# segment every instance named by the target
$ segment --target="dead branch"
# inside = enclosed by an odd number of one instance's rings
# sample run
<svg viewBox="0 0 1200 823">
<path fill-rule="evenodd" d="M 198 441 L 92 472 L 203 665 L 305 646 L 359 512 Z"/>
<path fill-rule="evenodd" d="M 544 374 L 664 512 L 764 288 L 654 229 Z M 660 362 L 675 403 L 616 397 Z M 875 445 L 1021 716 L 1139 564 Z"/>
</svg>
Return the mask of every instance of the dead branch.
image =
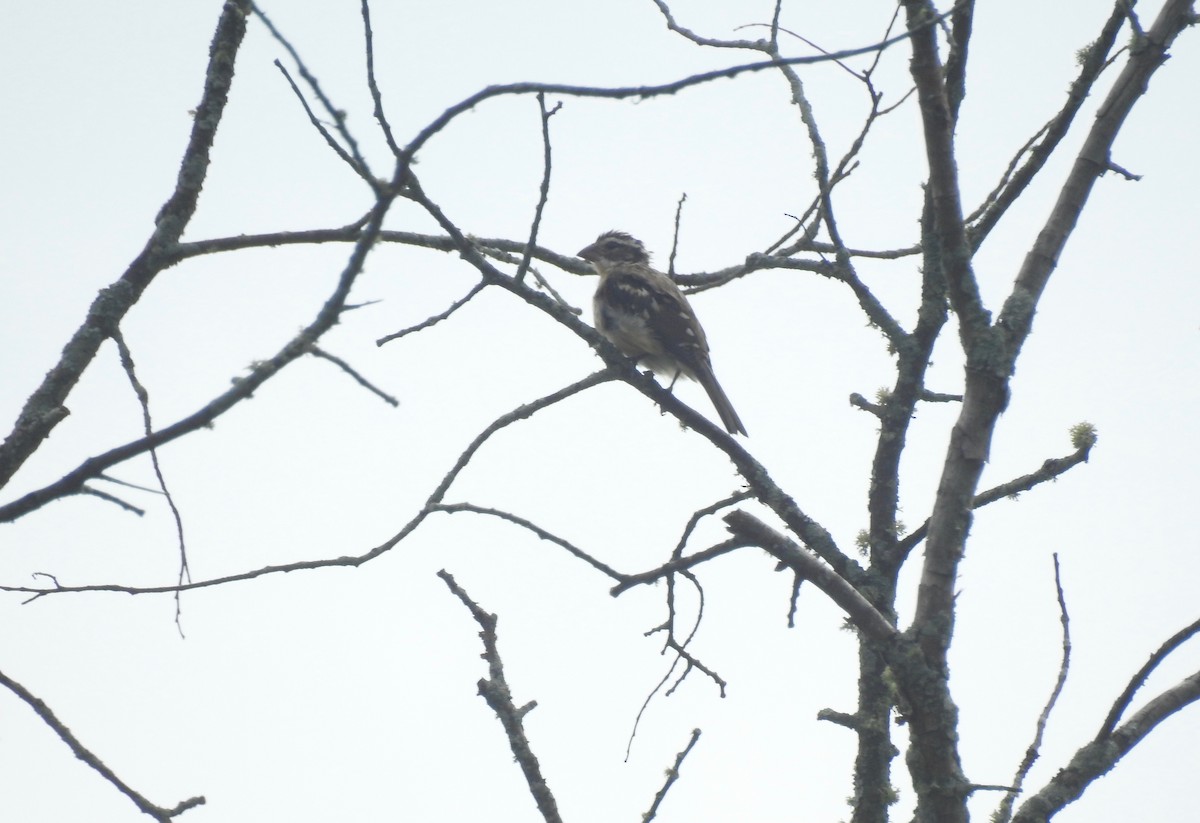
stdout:
<svg viewBox="0 0 1200 823">
<path fill-rule="evenodd" d="M 804 549 L 754 516 L 741 509 L 726 515 L 724 519 L 732 534 L 761 548 L 804 579 L 810 581 L 846 612 L 856 627 L 869 637 L 878 642 L 883 642 L 896 638 L 897 630 L 853 585 Z"/>
<path fill-rule="evenodd" d="M 96 755 L 82 744 L 46 703 L 39 699 L 19 683 L 0 672 L 0 683 L 33 709 L 45 724 L 50 727 L 71 750 L 73 754 L 129 798 L 141 812 L 162 823 L 167 823 L 189 809 L 204 805 L 206 801 L 203 796 L 192 797 L 169 809 L 155 805 L 123 781 Z"/>
<path fill-rule="evenodd" d="M 205 180 L 213 141 L 224 112 L 234 72 L 234 64 L 245 33 L 250 0 L 235 0 L 224 5 L 212 42 L 202 98 L 198 106 L 174 191 L 157 214 L 155 229 L 143 249 L 118 279 L 97 294 L 82 325 L 67 344 L 57 364 L 51 368 L 40 386 L 28 398 L 10 434 L 0 446 L 0 488 L 6 484 L 70 411 L 64 406 L 67 397 L 104 342 L 158 274 L 170 264 L 170 250 L 174 248 L 193 217 L 199 195 Z"/>
<path fill-rule="evenodd" d="M 544 820 L 548 823 L 561 823 L 556 802 L 541 772 L 540 765 L 530 745 L 523 726 L 523 717 L 536 706 L 535 701 L 518 708 L 513 701 L 511 691 L 507 683 L 498 649 L 496 630 L 497 617 L 485 611 L 469 597 L 448 572 L 441 570 L 437 573 L 451 591 L 469 610 L 481 629 L 480 635 L 485 649 L 483 656 L 488 665 L 489 676 L 478 681 L 479 693 L 501 721 L 514 756 L 524 775 L 531 794 Z"/>
</svg>

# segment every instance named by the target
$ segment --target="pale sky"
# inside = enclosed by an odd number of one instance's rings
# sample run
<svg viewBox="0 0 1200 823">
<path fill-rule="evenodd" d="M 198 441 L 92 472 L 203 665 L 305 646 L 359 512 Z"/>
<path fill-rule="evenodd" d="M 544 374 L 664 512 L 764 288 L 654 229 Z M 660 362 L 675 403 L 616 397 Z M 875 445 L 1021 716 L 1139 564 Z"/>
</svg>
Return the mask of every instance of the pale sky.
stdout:
<svg viewBox="0 0 1200 823">
<path fill-rule="evenodd" d="M 665 585 L 609 597 L 609 581 L 556 547 L 512 526 L 461 513 L 434 516 L 397 548 L 361 568 L 303 571 L 184 594 L 180 639 L 170 595 L 0 595 L 0 670 L 38 696 L 127 783 L 163 807 L 202 793 L 208 800 L 181 821 L 537 819 L 497 720 L 475 691 L 485 670 L 475 624 L 434 573 L 444 567 L 499 623 L 500 647 L 517 704 L 537 700 L 526 728 L 566 821 L 639 821 L 693 727 L 704 731 L 658 821 L 835 821 L 848 818 L 853 736 L 814 717 L 822 707 L 853 712 L 856 651 L 840 612 L 812 587 L 802 593 L 796 629 L 785 628 L 790 581 L 763 552 L 743 550 L 700 569 L 706 609 L 693 651 L 730 683 L 726 699 L 697 672 L 672 696 L 651 701 L 626 763 L 625 749 L 639 707 L 670 665 L 653 630 L 666 617 Z M 1200 36 L 1183 34 L 1117 141 L 1113 160 L 1144 179 L 1102 178 L 1042 301 L 981 486 L 986 489 L 1071 452 L 1069 427 L 1088 420 L 1100 431 L 1090 462 L 1031 492 L 979 511 L 962 567 L 952 671 L 967 777 L 984 785 L 1010 782 L 1056 675 L 1061 640 L 1050 555 L 1059 552 L 1074 645 L 1069 679 L 1028 786 L 1035 791 L 1095 734 L 1109 706 L 1153 649 L 1198 616 L 1194 409 L 1200 406 L 1196 214 Z M 349 314 L 321 343 L 401 402 L 392 409 L 325 361 L 301 359 L 208 429 L 166 446 L 158 456 L 183 519 L 193 579 L 203 580 L 272 564 L 362 554 L 399 531 L 470 442 L 494 418 L 602 367 L 588 347 L 511 296 L 491 289 L 441 325 L 377 348 L 374 341 L 446 308 L 477 280 L 458 255 L 385 245 L 372 253 L 351 302 L 381 301 Z M 0 33 L 1 179 L 0 417 L 7 429 L 95 298 L 141 249 L 176 178 L 221 3 L 69 2 L 10 4 Z M 640 102 L 567 99 L 551 121 L 554 172 L 539 243 L 569 256 L 612 227 L 639 236 L 666 267 L 677 199 L 686 192 L 676 269 L 685 273 L 729 267 L 777 239 L 814 197 L 811 149 L 782 77 L 765 72 Z M 763 271 L 692 299 L 712 344 L 715 369 L 751 433 L 746 446 L 847 551 L 866 522 L 866 490 L 876 422 L 846 401 L 892 383 L 894 362 L 847 289 L 808 272 Z M 729 461 L 625 385 L 605 384 L 507 429 L 485 445 L 446 497 L 516 512 L 627 573 L 664 563 L 692 513 L 740 487 Z M 376 61 L 387 110 L 402 144 L 449 105 L 490 84 L 529 80 L 602 86 L 647 85 L 759 59 L 758 53 L 704 50 L 669 32 L 651 0 L 376 3 Z M 350 246 L 330 244 L 228 253 L 190 260 L 162 274 L 122 325 L 159 427 L 192 413 L 311 321 L 344 267 Z M 284 50 L 252 19 L 198 212 L 184 239 L 345 226 L 370 207 L 370 192 L 318 137 L 273 62 Z M 1079 49 L 1096 37 L 1108 3 L 980 3 L 957 157 L 968 210 L 991 190 L 1015 151 L 1062 105 Z M 0 585 L 46 584 L 170 585 L 179 570 L 174 521 L 159 495 L 105 486 L 148 513 L 140 518 L 93 497 L 63 499 L 0 529 Z M 492 99 L 456 120 L 418 155 L 423 188 L 466 233 L 525 240 L 541 180 L 541 126 L 533 97 Z M 0 691 L 0 820 L 116 823 L 146 819 L 11 694 Z M 852 177 L 836 191 L 841 229 L 849 247 L 887 249 L 914 244 L 925 168 L 914 100 L 879 122 Z M 1170 720 L 1056 821 L 1190 820 L 1200 744 L 1200 711 L 1193 705 Z M 358 3 L 264 6 L 341 109 L 378 175 L 391 173 L 365 85 Z M 71 415 L 0 496 L 2 505 L 141 433 L 141 412 L 109 343 L 68 399 Z M 1107 76 L 1048 169 L 975 259 L 984 299 L 997 311 L 1112 77 Z M 781 24 L 832 51 L 879 40 L 893 10 L 889 4 L 787 2 Z M 920 406 L 903 467 L 904 522 L 913 529 L 927 517 L 955 407 Z M 800 69 L 831 156 L 841 156 L 867 111 L 864 89 L 835 65 Z M 706 37 L 758 38 L 773 5 L 674 2 L 677 20 Z M 906 328 L 915 316 L 919 260 L 861 264 L 862 277 Z M 948 326 L 934 357 L 930 388 L 957 393 L 963 383 L 955 329 Z M 588 320 L 595 281 L 540 264 L 539 269 Z M 876 86 L 894 103 L 908 90 L 906 45 L 884 54 Z M 1199 667 L 1195 640 L 1148 682 L 1143 701 Z M 434 233 L 431 219 L 400 202 L 386 228 Z M 154 486 L 148 458 L 111 470 L 121 481 Z M 897 820 L 907 820 L 914 795 L 899 757 Z M 697 551 L 725 535 L 711 517 L 690 544 Z M 986 820 L 1001 796 L 978 793 L 971 813 Z M 694 384 L 677 392 L 706 416 L 713 410 Z M 910 607 L 920 552 L 903 578 Z M 1147 23 L 1161 4 L 1138 5 Z"/>
</svg>

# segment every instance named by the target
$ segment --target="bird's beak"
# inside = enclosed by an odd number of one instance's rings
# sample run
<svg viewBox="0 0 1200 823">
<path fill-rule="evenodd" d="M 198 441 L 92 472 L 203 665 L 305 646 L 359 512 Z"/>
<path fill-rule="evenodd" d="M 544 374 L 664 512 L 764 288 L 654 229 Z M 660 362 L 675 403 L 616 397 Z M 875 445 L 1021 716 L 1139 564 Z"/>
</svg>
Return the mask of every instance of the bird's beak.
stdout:
<svg viewBox="0 0 1200 823">
<path fill-rule="evenodd" d="M 577 253 L 577 256 L 592 263 L 596 258 L 596 244 L 593 243 Z"/>
</svg>

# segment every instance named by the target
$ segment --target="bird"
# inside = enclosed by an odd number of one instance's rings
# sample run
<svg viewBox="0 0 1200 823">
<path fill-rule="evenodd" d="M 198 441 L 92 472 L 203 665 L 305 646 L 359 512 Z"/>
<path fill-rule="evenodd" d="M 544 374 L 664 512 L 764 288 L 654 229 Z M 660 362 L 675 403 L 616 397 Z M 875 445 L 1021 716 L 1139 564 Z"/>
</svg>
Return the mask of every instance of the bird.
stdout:
<svg viewBox="0 0 1200 823">
<path fill-rule="evenodd" d="M 607 231 L 576 255 L 591 263 L 600 277 L 593 303 L 595 327 L 622 352 L 674 382 L 680 375 L 697 381 L 705 389 L 728 433 L 747 435 L 745 428 L 714 374 L 706 336 L 693 309 L 680 289 L 669 276 L 650 267 L 650 256 L 642 242 L 622 231 Z"/>
</svg>

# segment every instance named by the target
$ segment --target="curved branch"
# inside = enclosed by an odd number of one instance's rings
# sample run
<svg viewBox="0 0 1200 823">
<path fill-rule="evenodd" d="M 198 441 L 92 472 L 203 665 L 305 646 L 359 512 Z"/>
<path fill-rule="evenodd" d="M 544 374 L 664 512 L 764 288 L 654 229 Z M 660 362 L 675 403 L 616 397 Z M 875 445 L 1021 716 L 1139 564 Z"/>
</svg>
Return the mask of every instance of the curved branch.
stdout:
<svg viewBox="0 0 1200 823">
<path fill-rule="evenodd" d="M 205 804 L 206 800 L 202 795 L 181 802 L 171 809 L 165 809 L 154 804 L 125 783 L 102 761 L 91 751 L 84 746 L 46 704 L 17 682 L 0 672 L 0 685 L 8 689 L 21 700 L 31 707 L 43 722 L 52 729 L 71 750 L 73 754 L 114 786 L 134 803 L 141 812 L 162 823 L 166 823 L 189 809 Z"/>
<path fill-rule="evenodd" d="M 439 508 L 446 492 L 474 455 L 492 435 L 516 421 L 528 418 L 541 409 L 548 407 L 593 386 L 615 379 L 610 371 L 603 370 L 502 415 L 492 422 L 467 446 L 419 511 L 391 538 L 363 554 L 269 566 L 227 576 L 173 586 L 135 587 L 113 584 L 70 586 L 55 585 L 52 589 L 5 585 L 0 585 L 0 590 L 34 595 L 31 600 L 47 595 L 80 592 L 113 592 L 129 594 L 156 594 L 180 592 L 244 581 L 275 574 L 335 567 L 358 567 L 389 551 L 406 538 L 434 511 Z"/>
<path fill-rule="evenodd" d="M 1028 775 L 1040 753 L 1045 730 L 1051 713 L 1059 698 L 1065 685 L 1069 668 L 1071 654 L 1070 623 L 1061 580 L 1059 557 L 1056 552 L 1053 557 L 1056 594 L 1060 612 L 1060 622 L 1062 629 L 1062 655 L 1057 677 L 1048 699 L 1036 722 L 1034 738 L 1016 772 L 1010 786 L 1005 789 L 1006 795 L 992 817 L 993 823 L 1007 823 L 1011 817 L 1013 804 L 1020 792 Z"/>
<path fill-rule="evenodd" d="M 559 546 L 575 557 L 587 563 L 597 570 L 623 585 L 628 577 L 618 572 L 568 541 L 538 526 L 529 520 L 503 510 L 466 503 L 457 503 L 453 504 L 438 504 L 430 508 L 431 512 L 439 511 L 451 514 L 462 512 L 468 512 L 497 518 L 511 523 L 529 531 L 540 539 Z"/>
<path fill-rule="evenodd" d="M 529 237 L 522 254 L 515 276 L 516 281 L 523 280 L 529 267 L 541 224 L 544 210 L 548 200 L 552 169 L 552 149 L 549 128 L 549 119 L 561 109 L 561 103 L 547 110 L 544 94 L 539 93 L 536 98 L 539 107 L 543 148 L 543 175 L 539 190 L 539 196 L 531 224 Z"/>
<path fill-rule="evenodd" d="M 543 93 L 578 97 L 620 99 L 635 97 L 642 99 L 673 94 L 688 88 L 720 79 L 730 79 L 741 75 L 785 66 L 806 65 L 837 61 L 858 55 L 882 51 L 908 39 L 918 31 L 929 30 L 936 25 L 945 15 L 933 15 L 903 33 L 869 45 L 826 54 L 756 62 L 701 73 L 668 83 L 648 86 L 611 88 L 527 82 L 490 86 L 473 94 L 447 109 L 417 134 L 404 149 L 403 160 L 407 164 L 419 149 L 457 117 L 481 103 L 494 97 Z"/>
</svg>

